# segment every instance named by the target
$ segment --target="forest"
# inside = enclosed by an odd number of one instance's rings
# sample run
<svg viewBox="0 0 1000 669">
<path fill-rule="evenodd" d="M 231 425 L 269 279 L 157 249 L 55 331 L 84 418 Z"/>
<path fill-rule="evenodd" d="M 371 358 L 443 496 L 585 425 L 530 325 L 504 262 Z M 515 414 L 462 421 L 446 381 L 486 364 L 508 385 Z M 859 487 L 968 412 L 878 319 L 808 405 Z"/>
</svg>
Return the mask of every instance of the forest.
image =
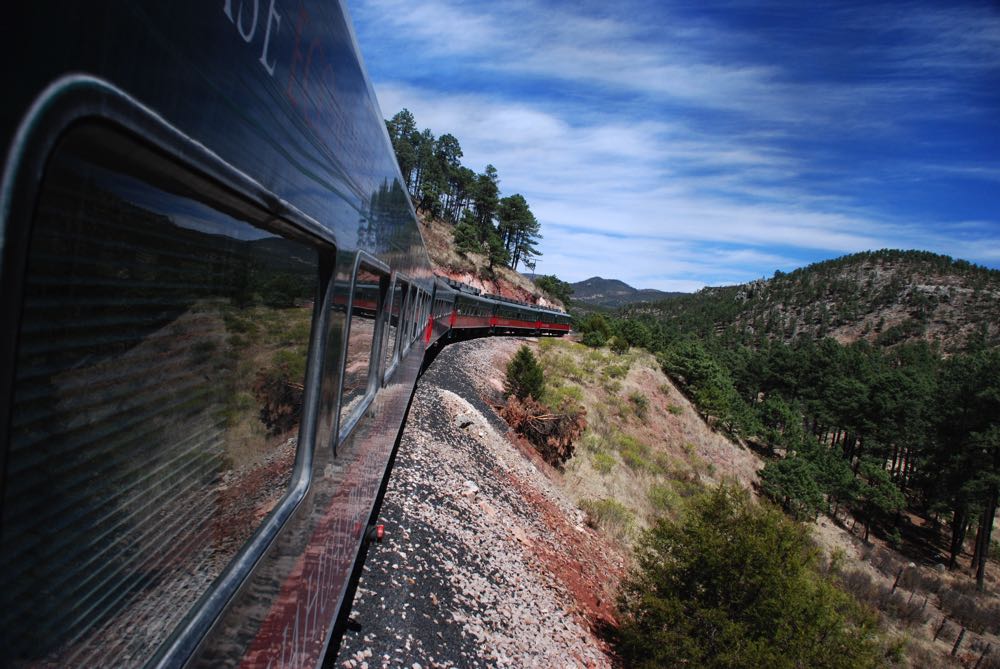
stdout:
<svg viewBox="0 0 1000 669">
<path fill-rule="evenodd" d="M 657 310 L 630 309 L 624 318 L 592 313 L 576 323 L 586 345 L 639 346 L 650 350 L 710 422 L 770 457 L 761 475 L 761 491 L 800 520 L 848 509 L 863 527 L 865 540 L 875 531 L 894 547 L 922 551 L 922 559 L 974 570 L 980 590 L 989 553 L 1000 488 L 1000 350 L 980 333 L 970 336 L 961 348 L 944 354 L 939 343 L 918 338 L 857 340 L 847 344 L 809 331 L 790 336 L 779 330 L 768 337 L 747 327 L 732 327 L 741 304 L 734 286 L 726 300 L 689 299 L 689 304 L 668 306 L 670 317 Z M 941 541 L 920 541 L 911 514 L 925 518 Z M 995 273 L 972 267 L 963 269 L 982 282 L 995 282 Z M 971 565 L 958 565 L 967 538 L 973 538 Z"/>
<path fill-rule="evenodd" d="M 523 195 L 517 194 L 501 197 L 499 174 L 493 165 L 487 165 L 481 174 L 461 164 L 463 153 L 458 139 L 447 133 L 436 137 L 429 128 L 419 132 L 413 113 L 404 109 L 385 122 L 406 187 L 418 210 L 430 217 L 446 220 L 454 225 L 454 241 L 458 251 L 482 253 L 487 257 L 490 269 L 498 265 L 506 265 L 515 270 L 520 266 L 533 271 L 536 258 L 542 254 L 536 248 L 540 238 L 540 226 Z"/>
</svg>

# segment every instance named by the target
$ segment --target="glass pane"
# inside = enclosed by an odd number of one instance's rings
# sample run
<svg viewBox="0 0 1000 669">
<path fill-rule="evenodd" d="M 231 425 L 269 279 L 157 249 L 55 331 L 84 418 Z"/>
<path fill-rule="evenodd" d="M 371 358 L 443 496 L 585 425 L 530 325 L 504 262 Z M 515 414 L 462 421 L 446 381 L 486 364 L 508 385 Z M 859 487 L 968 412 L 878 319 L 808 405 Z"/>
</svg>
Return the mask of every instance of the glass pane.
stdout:
<svg viewBox="0 0 1000 669">
<path fill-rule="evenodd" d="M 409 345 L 412 340 L 414 313 L 416 309 L 417 295 L 417 291 L 415 286 L 410 286 L 409 295 L 406 308 L 405 323 L 404 348 L 408 349 Z"/>
<path fill-rule="evenodd" d="M 250 224 L 265 217 L 224 192 L 226 214 L 215 205 L 213 188 L 149 150 L 114 133 L 92 127 L 74 131 L 51 160 L 39 200 L 28 258 L 5 488 L 0 575 L 0 612 L 7 660 L 18 666 L 127 666 L 141 664 L 163 642 L 236 555 L 285 493 L 294 465 L 318 259 L 314 248 Z"/>
<path fill-rule="evenodd" d="M 402 308 L 403 298 L 405 294 L 406 283 L 397 280 L 394 285 L 391 303 L 387 321 L 387 333 L 386 344 L 384 350 L 384 367 L 387 372 L 390 369 L 395 348 L 397 341 L 397 334 L 399 327 L 399 320 Z"/>
<path fill-rule="evenodd" d="M 341 404 L 341 426 L 345 424 L 361 403 L 368 391 L 370 369 L 372 357 L 376 316 L 378 312 L 381 274 L 362 264 L 358 269 L 355 285 L 350 319 L 347 351 L 343 375 L 343 386 Z"/>
</svg>

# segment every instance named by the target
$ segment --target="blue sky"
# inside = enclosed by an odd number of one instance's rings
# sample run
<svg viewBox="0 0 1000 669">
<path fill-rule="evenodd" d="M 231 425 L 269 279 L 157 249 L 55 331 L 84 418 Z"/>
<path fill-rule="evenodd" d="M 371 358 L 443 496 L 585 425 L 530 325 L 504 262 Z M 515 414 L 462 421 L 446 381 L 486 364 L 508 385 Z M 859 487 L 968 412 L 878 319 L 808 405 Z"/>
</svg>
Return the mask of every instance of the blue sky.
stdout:
<svg viewBox="0 0 1000 669">
<path fill-rule="evenodd" d="M 917 247 L 1000 268 L 1000 5 L 994 2 L 691 2 L 348 0 L 362 52 L 385 117 L 406 106 L 422 128 L 457 136 L 464 152 L 462 163 L 480 173 L 488 162 L 497 166 L 503 194 L 523 193 L 543 228 L 538 271 L 574 282 L 595 275 L 621 279 L 636 287 L 691 291 L 703 286 L 739 283 L 858 250 Z"/>
</svg>

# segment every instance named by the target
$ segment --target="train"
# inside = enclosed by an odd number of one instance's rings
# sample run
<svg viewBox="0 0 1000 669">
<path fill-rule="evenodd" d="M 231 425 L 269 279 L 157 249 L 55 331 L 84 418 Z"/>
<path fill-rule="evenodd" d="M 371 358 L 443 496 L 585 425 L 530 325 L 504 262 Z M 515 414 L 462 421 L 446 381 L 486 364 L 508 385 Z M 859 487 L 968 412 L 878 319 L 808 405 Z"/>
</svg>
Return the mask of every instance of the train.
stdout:
<svg viewBox="0 0 1000 669">
<path fill-rule="evenodd" d="M 0 46 L 8 74 L 0 113 L 3 171 L 0 187 L 0 505 L 0 662 L 11 667 L 314 667 L 330 662 L 341 634 L 418 376 L 428 357 L 452 340 L 497 334 L 562 336 L 571 320 L 559 311 L 487 295 L 434 275 L 343 0 L 239 0 L 193 3 L 105 0 L 83 3 L 52 0 L 6 7 Z"/>
</svg>

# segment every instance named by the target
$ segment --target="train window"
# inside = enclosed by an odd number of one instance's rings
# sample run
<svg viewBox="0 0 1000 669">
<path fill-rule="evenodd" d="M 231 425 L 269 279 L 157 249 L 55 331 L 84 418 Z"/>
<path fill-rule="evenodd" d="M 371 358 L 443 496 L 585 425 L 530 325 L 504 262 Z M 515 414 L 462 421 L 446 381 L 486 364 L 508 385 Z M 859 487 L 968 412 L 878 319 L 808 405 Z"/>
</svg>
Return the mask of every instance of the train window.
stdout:
<svg viewBox="0 0 1000 669">
<path fill-rule="evenodd" d="M 397 344 L 400 339 L 398 335 L 400 327 L 400 318 L 403 307 L 403 301 L 408 284 L 398 276 L 394 282 L 386 322 L 386 332 L 384 349 L 384 367 L 387 377 L 392 371 L 394 367 Z"/>
<path fill-rule="evenodd" d="M 375 267 L 373 259 L 359 261 L 354 276 L 348 327 L 347 345 L 345 350 L 340 403 L 340 434 L 342 439 L 352 428 L 374 388 L 373 360 L 377 360 L 375 350 L 377 315 L 381 312 L 385 292 L 388 288 L 388 272 Z"/>
<path fill-rule="evenodd" d="M 418 322 L 418 336 L 422 336 L 425 332 L 426 327 L 429 316 L 430 296 L 429 294 L 425 292 L 423 297 L 421 313 L 420 314 L 420 318 Z"/>
<path fill-rule="evenodd" d="M 418 308 L 415 314 L 413 338 L 414 340 L 419 337 L 422 331 L 422 327 L 425 321 L 426 293 L 420 290 L 419 295 Z"/>
<path fill-rule="evenodd" d="M 413 325 L 413 316 L 416 309 L 417 294 L 417 290 L 416 286 L 410 285 L 405 308 L 404 324 L 401 350 L 404 354 L 412 343 Z"/>
<path fill-rule="evenodd" d="M 8 660 L 28 666 L 130 666 L 153 654 L 207 592 L 284 496 L 294 470 L 313 308 L 318 289 L 320 256 L 334 251 L 118 130 L 93 122 L 75 127 L 61 140 L 48 163 L 37 202 L 26 263 L 4 490 L 0 560 L 0 616 Z"/>
</svg>

